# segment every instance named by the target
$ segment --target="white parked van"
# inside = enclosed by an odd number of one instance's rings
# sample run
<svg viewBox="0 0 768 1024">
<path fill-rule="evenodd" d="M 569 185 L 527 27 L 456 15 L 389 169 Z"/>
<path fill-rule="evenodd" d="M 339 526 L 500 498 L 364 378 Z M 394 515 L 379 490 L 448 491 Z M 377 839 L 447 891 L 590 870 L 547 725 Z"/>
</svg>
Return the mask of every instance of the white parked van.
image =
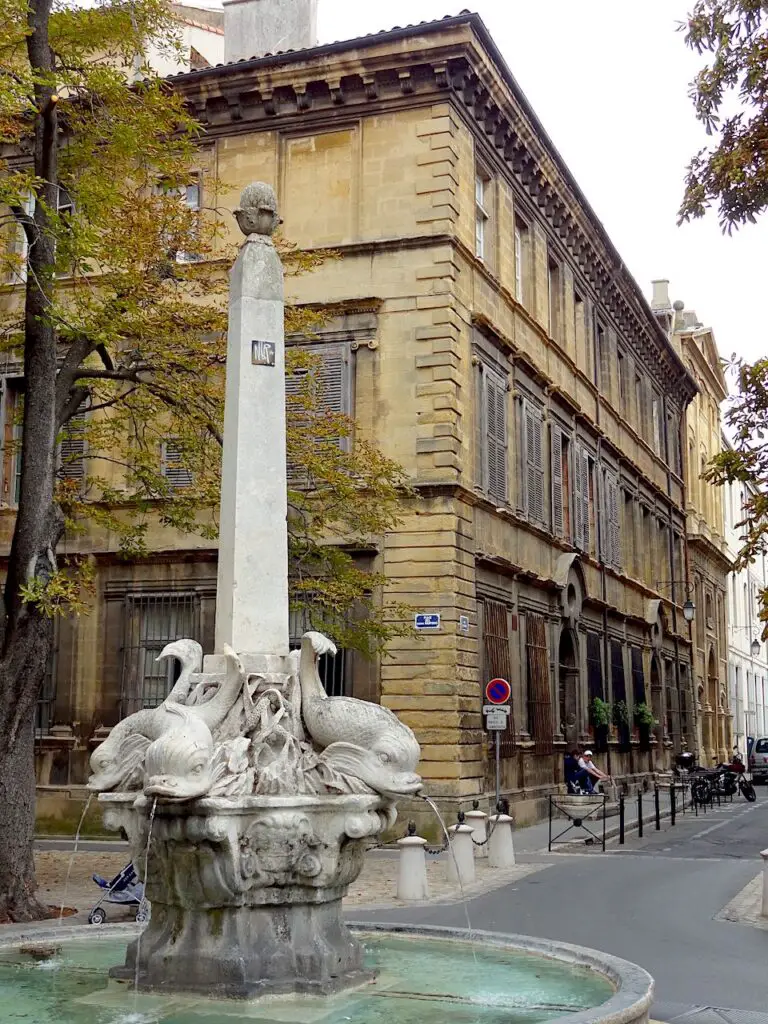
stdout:
<svg viewBox="0 0 768 1024">
<path fill-rule="evenodd" d="M 749 758 L 749 767 L 752 774 L 752 778 L 754 782 L 761 782 L 768 781 L 768 737 L 763 737 L 756 740 Z"/>
</svg>

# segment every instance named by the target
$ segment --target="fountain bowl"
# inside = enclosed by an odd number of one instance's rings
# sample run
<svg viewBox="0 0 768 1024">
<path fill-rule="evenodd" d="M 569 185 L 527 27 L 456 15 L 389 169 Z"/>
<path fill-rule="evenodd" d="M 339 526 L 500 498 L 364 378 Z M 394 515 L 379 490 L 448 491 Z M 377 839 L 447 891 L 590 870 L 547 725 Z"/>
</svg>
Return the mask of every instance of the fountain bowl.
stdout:
<svg viewBox="0 0 768 1024">
<path fill-rule="evenodd" d="M 377 1024 L 394 1019 L 407 1024 L 648 1024 L 654 981 L 642 968 L 610 955 L 572 945 L 524 936 L 472 931 L 438 927 L 356 922 L 349 925 L 366 950 L 367 965 L 376 981 L 330 996 L 300 994 L 249 1001 L 212 999 L 202 994 L 154 991 L 134 993 L 131 985 L 108 978 L 109 959 L 119 959 L 140 929 L 134 924 L 88 927 L 72 925 L 12 927 L 0 937 L 0 1001 L 23 1008 L 39 1024 L 55 1024 L 64 1020 L 73 1024 L 113 1024 L 130 1019 L 158 1024 L 196 1024 L 205 1020 L 222 1019 L 260 1024 L 303 1024 L 307 1022 Z M 47 965 L 22 955 L 19 948 L 30 941 L 57 946 L 58 956 Z"/>
</svg>

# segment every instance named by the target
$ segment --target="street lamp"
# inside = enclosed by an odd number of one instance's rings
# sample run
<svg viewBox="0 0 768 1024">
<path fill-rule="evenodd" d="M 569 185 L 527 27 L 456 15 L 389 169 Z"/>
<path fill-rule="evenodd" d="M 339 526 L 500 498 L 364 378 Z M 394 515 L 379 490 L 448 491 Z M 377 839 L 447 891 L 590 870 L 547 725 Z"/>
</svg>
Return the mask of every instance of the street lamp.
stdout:
<svg viewBox="0 0 768 1024">
<path fill-rule="evenodd" d="M 657 590 L 661 590 L 681 586 L 687 595 L 693 594 L 694 588 L 694 584 L 679 580 L 674 581 L 656 581 L 655 585 Z M 683 617 L 689 624 L 693 622 L 695 617 L 696 605 L 689 595 L 682 606 Z"/>
<path fill-rule="evenodd" d="M 751 653 L 753 657 L 757 657 L 760 652 L 760 643 L 758 639 L 754 638 L 751 644 Z"/>
</svg>

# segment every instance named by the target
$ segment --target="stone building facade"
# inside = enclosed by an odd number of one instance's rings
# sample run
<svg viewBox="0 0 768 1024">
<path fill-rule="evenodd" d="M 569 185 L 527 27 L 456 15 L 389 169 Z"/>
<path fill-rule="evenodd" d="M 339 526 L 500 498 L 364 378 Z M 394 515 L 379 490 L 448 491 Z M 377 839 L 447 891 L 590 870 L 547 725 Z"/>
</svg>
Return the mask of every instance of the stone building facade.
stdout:
<svg viewBox="0 0 768 1024">
<path fill-rule="evenodd" d="M 698 386 L 698 393 L 687 409 L 684 434 L 686 450 L 685 468 L 687 537 L 690 568 L 685 588 L 697 607 L 692 627 L 697 723 L 697 748 L 702 765 L 725 759 L 732 746 L 732 720 L 729 697 L 728 672 L 728 575 L 731 570 L 726 541 L 724 489 L 703 478 L 711 458 L 720 451 L 722 438 L 720 406 L 727 396 L 727 385 L 713 331 L 698 321 L 695 311 L 686 309 L 680 300 L 670 305 L 667 281 L 656 281 L 654 285 L 653 309 L 670 331 L 672 342 Z"/>
<path fill-rule="evenodd" d="M 376 35 L 207 69 L 172 78 L 205 128 L 198 171 L 203 205 L 234 206 L 240 187 L 258 178 L 275 185 L 288 239 L 340 255 L 290 284 L 299 303 L 334 304 L 335 316 L 314 338 L 292 341 L 317 347 L 336 377 L 335 400 L 409 475 L 415 494 L 400 527 L 358 555 L 387 576 L 387 594 L 440 617 L 440 629 L 395 640 L 377 665 L 352 655 L 340 658 L 330 688 L 382 701 L 416 730 L 428 792 L 450 807 L 492 792 L 492 765 L 481 713 L 483 681 L 502 674 L 513 684 L 512 715 L 502 742 L 502 787 L 521 821 L 541 813 L 544 799 L 561 781 L 565 748 L 589 743 L 610 773 L 630 783 L 669 763 L 670 750 L 694 743 L 693 663 L 679 582 L 687 579 L 681 425 L 697 386 L 516 83 L 479 17 L 466 14 Z M 149 657 L 168 639 L 189 632 L 211 649 L 216 552 L 206 545 L 157 530 L 153 557 L 140 564 L 121 565 L 106 536 L 86 539 L 99 564 L 96 608 L 89 619 L 61 630 L 46 736 L 51 752 L 40 783 L 65 786 L 83 782 L 86 756 L 100 729 L 165 685 Z M 207 167 L 231 188 L 224 197 L 206 196 Z M 608 728 L 594 727 L 595 697 L 614 708 Z M 652 708 L 658 727 L 640 726 L 641 705 Z"/>
<path fill-rule="evenodd" d="M 768 646 L 762 639 L 763 625 L 759 618 L 759 604 L 758 595 L 768 587 L 768 563 L 764 555 L 751 565 L 730 573 L 728 591 L 728 667 L 730 706 L 733 724 L 733 741 L 745 758 L 751 741 L 768 735 Z M 734 561 L 741 545 L 742 522 L 744 518 L 743 507 L 748 485 L 741 483 L 732 483 L 725 486 L 726 539 L 729 557 Z M 753 654 L 754 641 L 758 643 Z"/>
</svg>

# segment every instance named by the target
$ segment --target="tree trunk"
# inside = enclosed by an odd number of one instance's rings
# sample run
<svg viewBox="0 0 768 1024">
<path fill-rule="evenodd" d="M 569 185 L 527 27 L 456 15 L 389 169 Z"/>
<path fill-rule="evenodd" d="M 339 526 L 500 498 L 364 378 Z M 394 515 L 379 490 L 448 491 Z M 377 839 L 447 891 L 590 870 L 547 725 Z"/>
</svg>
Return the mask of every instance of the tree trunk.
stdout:
<svg viewBox="0 0 768 1024">
<path fill-rule="evenodd" d="M 25 385 L 20 496 L 3 597 L 0 656 L 0 920 L 27 921 L 48 915 L 35 896 L 33 845 L 35 814 L 34 721 L 36 704 L 50 655 L 54 623 L 34 605 L 25 602 L 21 588 L 36 579 L 45 582 L 56 569 L 55 552 L 63 531 L 63 516 L 54 499 L 56 440 L 57 333 L 50 319 L 55 276 L 55 242 L 47 211 L 58 209 L 58 129 L 53 59 L 48 36 L 51 0 L 32 0 L 28 9 L 27 49 L 30 66 L 36 72 L 33 164 L 38 181 L 33 222 L 26 229 L 30 239 L 25 304 L 24 365 Z"/>
<path fill-rule="evenodd" d="M 15 743 L 0 762 L 0 923 L 32 921 L 47 916 L 48 910 L 34 897 L 36 888 L 33 858 L 33 841 L 35 817 L 34 727 L 34 712 L 25 719 Z"/>
</svg>

